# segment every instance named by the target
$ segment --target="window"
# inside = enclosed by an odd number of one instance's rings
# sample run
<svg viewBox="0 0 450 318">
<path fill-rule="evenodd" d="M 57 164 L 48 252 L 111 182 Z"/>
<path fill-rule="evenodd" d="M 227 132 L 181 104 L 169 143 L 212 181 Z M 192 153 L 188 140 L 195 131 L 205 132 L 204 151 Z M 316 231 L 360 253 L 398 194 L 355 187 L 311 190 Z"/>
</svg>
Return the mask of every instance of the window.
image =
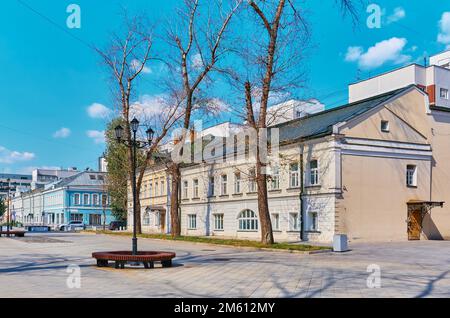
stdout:
<svg viewBox="0 0 450 318">
<path fill-rule="evenodd" d="M 235 175 L 234 192 L 236 194 L 240 194 L 241 192 L 241 174 L 240 172 L 236 172 Z"/>
<path fill-rule="evenodd" d="M 188 181 L 184 181 L 183 184 L 183 198 L 186 199 L 188 198 Z"/>
<path fill-rule="evenodd" d="M 217 230 L 223 230 L 224 228 L 224 214 L 215 214 L 214 217 L 214 229 Z"/>
<path fill-rule="evenodd" d="M 291 213 L 290 212 L 289 217 L 290 230 L 293 231 L 299 230 L 299 214 L 297 213 Z"/>
<path fill-rule="evenodd" d="M 93 201 L 93 205 L 98 206 L 99 204 L 99 198 L 98 194 L 93 194 L 93 198 L 92 196 Z"/>
<path fill-rule="evenodd" d="M 294 164 L 290 164 L 290 187 L 293 188 L 299 187 L 299 164 L 297 163 L 292 163 Z"/>
<path fill-rule="evenodd" d="M 88 194 L 84 194 L 83 197 L 83 204 L 85 205 L 89 205 L 90 203 L 90 195 Z"/>
<path fill-rule="evenodd" d="M 96 175 L 89 175 L 91 181 L 92 180 L 96 180 Z"/>
<path fill-rule="evenodd" d="M 445 88 L 440 88 L 440 97 L 444 99 L 449 99 L 449 90 Z"/>
<path fill-rule="evenodd" d="M 280 229 L 280 225 L 279 220 L 280 222 L 279 214 L 277 213 L 275 213 L 271 215 L 272 225 L 272 229 L 274 230 L 278 230 Z"/>
<path fill-rule="evenodd" d="M 271 189 L 273 190 L 277 190 L 280 188 L 279 177 L 279 167 L 274 167 L 272 168 L 271 181 Z"/>
<path fill-rule="evenodd" d="M 195 229 L 197 228 L 196 215 L 194 214 L 190 214 L 192 215 L 188 215 L 188 229 Z"/>
<path fill-rule="evenodd" d="M 81 204 L 80 199 L 80 194 L 74 194 L 74 205 L 79 205 Z"/>
<path fill-rule="evenodd" d="M 209 180 L 209 196 L 214 196 L 215 194 L 215 179 L 214 177 L 210 177 Z"/>
<path fill-rule="evenodd" d="M 309 231 L 317 231 L 318 229 L 318 216 L 317 212 L 309 212 L 308 214 L 309 224 L 309 228 L 308 226 Z"/>
<path fill-rule="evenodd" d="M 153 185 L 150 181 L 149 186 L 149 197 L 152 197 L 153 195 Z"/>
<path fill-rule="evenodd" d="M 199 198 L 199 181 L 198 179 L 194 179 L 193 182 L 193 197 L 195 198 Z"/>
<path fill-rule="evenodd" d="M 160 183 L 161 187 L 160 190 L 160 194 L 162 197 L 165 193 L 165 181 L 162 179 L 161 179 Z"/>
<path fill-rule="evenodd" d="M 319 185 L 319 175 L 318 164 L 318 160 L 311 160 L 309 164 L 310 172 L 310 185 Z"/>
<path fill-rule="evenodd" d="M 144 215 L 143 224 L 144 226 L 148 226 L 151 225 L 151 216 L 149 211 L 146 211 Z"/>
<path fill-rule="evenodd" d="M 159 227 L 160 225 L 161 227 L 161 213 L 162 212 L 158 211 L 155 216 L 156 217 L 155 224 L 155 225 Z"/>
<path fill-rule="evenodd" d="M 74 221 L 83 222 L 83 214 L 73 213 L 74 214 L 70 214 L 70 221 Z"/>
<path fill-rule="evenodd" d="M 389 132 L 389 121 L 382 120 L 381 123 L 381 131 L 384 132 Z"/>
<path fill-rule="evenodd" d="M 407 165 L 406 179 L 406 183 L 408 187 L 416 187 L 417 185 L 417 166 L 413 165 Z"/>
<path fill-rule="evenodd" d="M 101 197 L 102 202 L 102 206 L 106 207 L 108 204 L 108 198 L 107 194 L 103 194 Z"/>
<path fill-rule="evenodd" d="M 227 175 L 222 175 L 221 178 L 221 195 L 227 195 Z"/>
<path fill-rule="evenodd" d="M 155 182 L 155 196 L 158 196 L 159 194 L 159 186 L 158 182 Z"/>
<path fill-rule="evenodd" d="M 89 217 L 89 225 L 101 225 L 101 215 L 99 214 L 90 214 Z"/>
<path fill-rule="evenodd" d="M 249 192 L 256 192 L 256 170 L 254 169 L 250 169 L 249 172 Z"/>
<path fill-rule="evenodd" d="M 238 220 L 239 220 L 239 230 L 242 231 L 254 231 L 258 230 L 258 219 L 254 211 L 249 210 L 245 210 L 240 213 Z"/>
</svg>

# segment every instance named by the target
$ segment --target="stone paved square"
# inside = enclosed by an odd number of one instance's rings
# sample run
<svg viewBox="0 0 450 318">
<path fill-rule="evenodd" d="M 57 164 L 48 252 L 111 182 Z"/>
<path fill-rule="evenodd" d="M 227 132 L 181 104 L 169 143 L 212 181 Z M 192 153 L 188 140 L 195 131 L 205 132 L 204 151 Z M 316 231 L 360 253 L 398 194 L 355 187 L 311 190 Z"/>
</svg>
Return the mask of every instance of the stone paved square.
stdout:
<svg viewBox="0 0 450 318">
<path fill-rule="evenodd" d="M 139 239 L 139 249 L 175 251 L 177 255 L 172 268 L 163 269 L 158 266 L 153 270 L 134 269 L 116 270 L 112 268 L 97 268 L 90 254 L 95 251 L 130 249 L 131 240 L 127 237 L 68 233 L 33 234 L 24 239 L 0 238 L 0 297 L 163 297 L 340 297 L 450 297 L 450 241 L 425 241 L 394 243 L 351 244 L 351 251 L 343 254 L 329 253 L 309 255 L 281 252 L 274 252 L 200 244 L 143 239 Z M 381 272 L 381 288 L 367 288 L 367 280 L 370 274 L 367 269 L 370 264 L 379 265 Z M 78 265 L 81 270 L 81 288 L 68 288 L 67 281 L 70 274 L 66 272 L 69 265 Z"/>
</svg>

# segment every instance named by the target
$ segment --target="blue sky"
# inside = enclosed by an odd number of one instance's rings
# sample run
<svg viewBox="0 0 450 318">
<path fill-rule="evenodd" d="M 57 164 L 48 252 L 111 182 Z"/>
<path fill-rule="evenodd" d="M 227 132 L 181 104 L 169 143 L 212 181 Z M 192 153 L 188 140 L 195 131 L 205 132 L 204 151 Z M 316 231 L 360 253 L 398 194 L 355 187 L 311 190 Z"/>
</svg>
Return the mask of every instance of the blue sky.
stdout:
<svg viewBox="0 0 450 318">
<path fill-rule="evenodd" d="M 173 7 L 180 4 L 181 0 L 152 1 L 148 0 L 121 1 L 117 0 L 22 0 L 28 5 L 58 25 L 58 27 L 24 6 L 17 0 L 9 0 L 1 2 L 0 19 L 0 75 L 2 79 L 0 89 L 0 172 L 27 172 L 36 167 L 61 167 L 96 168 L 96 159 L 105 150 L 98 133 L 104 130 L 106 120 L 101 118 L 107 108 L 112 107 L 110 91 L 106 76 L 95 53 L 84 44 L 69 35 L 72 34 L 86 42 L 101 46 L 107 42 L 108 33 L 119 26 L 118 13 L 122 5 L 133 11 L 145 12 L 154 23 L 170 17 Z M 379 5 L 383 12 L 381 28 L 369 29 L 366 24 L 366 6 L 359 12 L 360 22 L 355 28 L 349 19 L 344 19 L 332 0 L 328 6 L 322 1 L 306 0 L 314 47 L 308 54 L 307 67 L 309 80 L 307 89 L 302 92 L 298 92 L 298 96 L 314 96 L 331 108 L 347 102 L 347 83 L 412 62 L 423 63 L 423 56 L 443 51 L 450 43 L 450 5 L 438 0 L 429 1 L 426 5 L 420 0 L 377 1 L 369 2 Z M 66 7 L 74 2 L 81 7 L 81 29 L 66 29 Z M 139 92 L 150 99 L 161 92 L 157 87 L 148 84 Z M 150 80 L 156 73 L 143 74 Z"/>
</svg>

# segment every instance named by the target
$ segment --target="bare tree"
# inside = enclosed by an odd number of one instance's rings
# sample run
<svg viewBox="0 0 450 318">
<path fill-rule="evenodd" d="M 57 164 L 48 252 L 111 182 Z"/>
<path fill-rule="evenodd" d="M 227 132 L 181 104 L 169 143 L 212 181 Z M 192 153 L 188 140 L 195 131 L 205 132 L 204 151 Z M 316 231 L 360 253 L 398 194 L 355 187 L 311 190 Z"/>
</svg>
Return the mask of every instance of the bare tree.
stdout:
<svg viewBox="0 0 450 318">
<path fill-rule="evenodd" d="M 153 43 L 152 28 L 143 16 L 137 16 L 129 17 L 125 15 L 121 33 L 112 33 L 110 44 L 106 50 L 96 49 L 110 73 L 113 84 L 112 89 L 116 102 L 118 112 L 124 123 L 124 139 L 127 145 L 128 179 L 133 181 L 132 156 L 132 135 L 130 123 L 133 117 L 139 117 L 144 125 L 151 126 L 155 133 L 155 137 L 152 144 L 142 152 L 144 159 L 138 168 L 139 174 L 136 184 L 136 199 L 137 211 L 136 220 L 137 232 L 141 233 L 141 212 L 139 196 L 145 170 L 151 159 L 153 154 L 157 149 L 175 123 L 184 115 L 183 110 L 180 106 L 183 100 L 176 95 L 169 95 L 157 106 L 153 104 L 153 109 L 142 109 L 135 101 L 137 94 L 139 82 L 150 61 L 155 58 L 151 55 Z"/>
<path fill-rule="evenodd" d="M 210 79 L 208 78 L 211 72 L 217 70 L 217 66 L 228 50 L 223 44 L 227 29 L 233 16 L 240 6 L 242 0 L 228 1 L 230 5 L 225 8 L 222 1 L 192 0 L 184 0 L 184 7 L 178 10 L 178 19 L 170 22 L 167 34 L 168 42 L 173 51 L 171 55 L 166 59 L 169 75 L 166 84 L 167 90 L 178 96 L 183 100 L 183 112 L 184 116 L 178 141 L 184 143 L 188 132 L 191 128 L 193 113 L 197 110 L 203 110 L 208 111 L 215 103 L 209 103 L 210 99 L 204 95 L 205 87 Z M 180 162 L 172 162 L 169 168 L 171 176 L 171 232 L 173 236 L 179 236 L 181 232 L 180 207 L 179 203 L 180 187 Z"/>
<path fill-rule="evenodd" d="M 306 19 L 306 13 L 295 0 L 248 0 L 247 5 L 245 24 L 253 23 L 236 42 L 240 45 L 236 50 L 239 54 L 241 62 L 231 70 L 227 70 L 234 85 L 245 97 L 245 110 L 237 110 L 238 114 L 243 114 L 248 126 L 256 131 L 257 141 L 264 141 L 264 144 L 259 143 L 255 154 L 256 177 L 258 200 L 258 209 L 261 227 L 261 241 L 266 244 L 273 244 L 274 241 L 268 203 L 267 182 L 267 153 L 262 147 L 269 147 L 266 138 L 268 124 L 272 120 L 268 115 L 268 108 L 271 100 L 277 96 L 286 96 L 295 89 L 304 87 L 305 79 L 305 73 L 302 69 L 305 52 L 310 43 L 309 28 Z M 340 4 L 343 11 L 348 12 L 355 18 L 355 8 L 351 0 L 335 0 Z"/>
</svg>

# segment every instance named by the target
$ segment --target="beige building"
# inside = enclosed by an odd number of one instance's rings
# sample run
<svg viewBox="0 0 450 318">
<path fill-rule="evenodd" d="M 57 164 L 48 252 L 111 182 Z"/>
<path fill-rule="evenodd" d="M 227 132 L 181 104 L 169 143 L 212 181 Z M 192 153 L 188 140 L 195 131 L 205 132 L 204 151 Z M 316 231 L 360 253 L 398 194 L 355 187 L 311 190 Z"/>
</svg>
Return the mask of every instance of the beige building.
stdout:
<svg viewBox="0 0 450 318">
<path fill-rule="evenodd" d="M 164 234 L 170 232 L 170 204 L 169 177 L 166 164 L 164 159 L 160 158 L 154 162 L 145 172 L 140 193 L 141 215 L 141 219 L 142 231 L 145 233 Z M 129 186 L 128 195 L 128 229 L 133 230 L 133 200 L 131 190 Z"/>
</svg>

